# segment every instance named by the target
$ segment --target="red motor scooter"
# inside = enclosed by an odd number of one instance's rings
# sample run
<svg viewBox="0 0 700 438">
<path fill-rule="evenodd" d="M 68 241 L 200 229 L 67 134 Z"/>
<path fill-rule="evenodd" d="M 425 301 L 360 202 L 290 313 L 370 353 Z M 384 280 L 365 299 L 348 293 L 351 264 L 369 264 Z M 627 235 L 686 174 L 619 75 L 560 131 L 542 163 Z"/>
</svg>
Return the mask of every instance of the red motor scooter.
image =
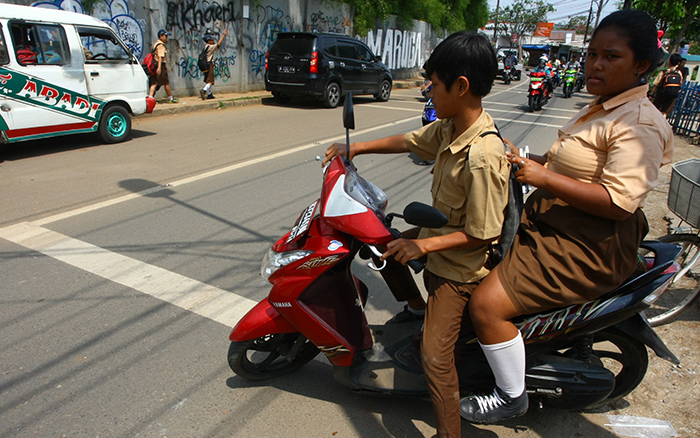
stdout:
<svg viewBox="0 0 700 438">
<path fill-rule="evenodd" d="M 549 80 L 550 80 L 545 72 L 532 72 L 530 75 L 530 80 L 528 92 L 528 101 L 529 107 L 532 112 L 540 110 L 549 99 L 551 95 Z"/>
<path fill-rule="evenodd" d="M 325 167 L 321 196 L 304 209 L 289 232 L 274 244 L 263 260 L 262 275 L 273 285 L 270 293 L 240 320 L 230 334 L 229 365 L 236 374 L 251 380 L 264 380 L 297 370 L 322 351 L 332 365 L 335 379 L 352 389 L 391 394 L 427 394 L 427 388 L 420 360 L 420 322 L 371 326 L 364 315 L 369 290 L 352 272 L 351 265 L 356 254 L 365 259 L 383 253 L 385 244 L 401 236 L 390 224 L 396 216 L 413 225 L 432 228 L 443 227 L 447 220 L 437 209 L 416 202 L 408 205 L 402 215 L 384 213 L 388 198 L 380 189 L 362 178 L 349 160 L 338 156 Z M 591 302 L 518 318 L 515 322 L 526 342 L 527 364 L 526 379 L 527 391 L 535 399 L 565 409 L 583 409 L 616 400 L 631 392 L 643 379 L 648 365 L 647 345 L 663 358 L 679 363 L 641 314 L 668 286 L 678 268 L 674 260 L 680 249 L 673 245 L 647 242 L 646 267 L 613 292 Z M 467 393 L 493 387 L 493 375 L 470 327 L 464 327 L 454 352 L 462 390 Z M 507 213 L 501 241 L 511 241 L 519 222 L 519 212 Z M 345 128 L 354 128 L 351 99 L 348 94 L 344 111 Z M 411 261 L 412 268 L 420 270 L 420 262 Z M 372 264 L 371 269 L 383 269 Z"/>
</svg>

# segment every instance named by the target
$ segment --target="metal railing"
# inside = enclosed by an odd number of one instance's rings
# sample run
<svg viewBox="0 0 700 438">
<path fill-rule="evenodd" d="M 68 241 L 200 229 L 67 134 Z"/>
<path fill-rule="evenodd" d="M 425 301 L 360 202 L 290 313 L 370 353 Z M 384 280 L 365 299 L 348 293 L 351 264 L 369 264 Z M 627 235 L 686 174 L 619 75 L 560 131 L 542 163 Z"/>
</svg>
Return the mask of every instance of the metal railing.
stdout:
<svg viewBox="0 0 700 438">
<path fill-rule="evenodd" d="M 669 117 L 669 121 L 673 127 L 674 133 L 686 136 L 693 136 L 700 135 L 700 84 L 697 82 L 685 82 L 682 86 L 672 112 Z"/>
</svg>

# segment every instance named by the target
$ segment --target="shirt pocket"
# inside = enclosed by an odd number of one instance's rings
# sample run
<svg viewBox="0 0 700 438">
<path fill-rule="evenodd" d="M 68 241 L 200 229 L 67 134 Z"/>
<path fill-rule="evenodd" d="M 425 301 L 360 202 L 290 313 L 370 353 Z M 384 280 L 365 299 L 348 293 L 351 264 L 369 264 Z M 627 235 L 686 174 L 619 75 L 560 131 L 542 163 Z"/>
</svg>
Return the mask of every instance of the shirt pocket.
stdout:
<svg viewBox="0 0 700 438">
<path fill-rule="evenodd" d="M 434 193 L 435 207 L 448 217 L 449 221 L 448 225 L 453 226 L 464 226 L 466 212 L 465 211 L 466 197 L 464 193 L 456 188 L 453 181 L 452 184 L 448 183 L 443 183 L 437 193 Z"/>
</svg>

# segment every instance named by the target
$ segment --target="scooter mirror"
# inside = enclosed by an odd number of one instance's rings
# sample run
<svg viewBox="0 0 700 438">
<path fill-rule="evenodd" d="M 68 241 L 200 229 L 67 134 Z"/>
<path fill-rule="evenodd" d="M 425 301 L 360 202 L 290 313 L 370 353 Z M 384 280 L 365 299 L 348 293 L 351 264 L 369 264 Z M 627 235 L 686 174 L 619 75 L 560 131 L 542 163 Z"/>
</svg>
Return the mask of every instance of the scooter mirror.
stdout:
<svg viewBox="0 0 700 438">
<path fill-rule="evenodd" d="M 348 93 L 345 98 L 343 110 L 343 124 L 346 129 L 355 129 L 355 122 L 354 113 L 353 100 L 352 93 Z"/>
<path fill-rule="evenodd" d="M 406 206 L 403 212 L 404 221 L 409 224 L 427 228 L 440 228 L 444 226 L 448 223 L 448 219 L 442 212 L 431 206 L 418 202 L 413 202 Z"/>
</svg>

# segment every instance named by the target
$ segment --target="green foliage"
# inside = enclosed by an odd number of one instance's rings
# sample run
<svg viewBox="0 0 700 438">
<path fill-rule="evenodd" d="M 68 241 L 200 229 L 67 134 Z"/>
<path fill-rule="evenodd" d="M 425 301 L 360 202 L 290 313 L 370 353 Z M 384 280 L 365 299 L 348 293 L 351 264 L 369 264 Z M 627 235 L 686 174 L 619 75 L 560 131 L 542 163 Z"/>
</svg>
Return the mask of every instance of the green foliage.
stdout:
<svg viewBox="0 0 700 438">
<path fill-rule="evenodd" d="M 694 42 L 696 43 L 692 44 L 689 50 L 689 54 L 694 55 L 700 55 L 700 42 Z"/>
<path fill-rule="evenodd" d="M 494 10 L 492 13 L 492 20 L 497 18 L 498 24 L 498 33 L 508 37 L 512 34 L 516 34 L 521 35 L 534 32 L 539 21 L 546 21 L 547 13 L 555 11 L 553 5 L 542 0 L 516 0 L 515 2 L 499 11 L 496 18 Z"/>
<path fill-rule="evenodd" d="M 672 41 L 674 45 L 682 42 L 700 44 L 700 0 L 632 0 L 632 8 L 644 10 L 657 20 L 657 26 L 666 32 L 664 37 Z"/>
<path fill-rule="evenodd" d="M 487 0 L 336 0 L 354 7 L 354 30 L 357 34 L 366 35 L 367 31 L 375 28 L 377 22 L 383 21 L 390 15 L 396 15 L 401 23 L 407 24 L 414 20 L 424 21 L 436 28 L 445 28 L 452 32 L 465 29 L 474 30 L 484 26 L 488 19 L 488 5 Z"/>
</svg>

